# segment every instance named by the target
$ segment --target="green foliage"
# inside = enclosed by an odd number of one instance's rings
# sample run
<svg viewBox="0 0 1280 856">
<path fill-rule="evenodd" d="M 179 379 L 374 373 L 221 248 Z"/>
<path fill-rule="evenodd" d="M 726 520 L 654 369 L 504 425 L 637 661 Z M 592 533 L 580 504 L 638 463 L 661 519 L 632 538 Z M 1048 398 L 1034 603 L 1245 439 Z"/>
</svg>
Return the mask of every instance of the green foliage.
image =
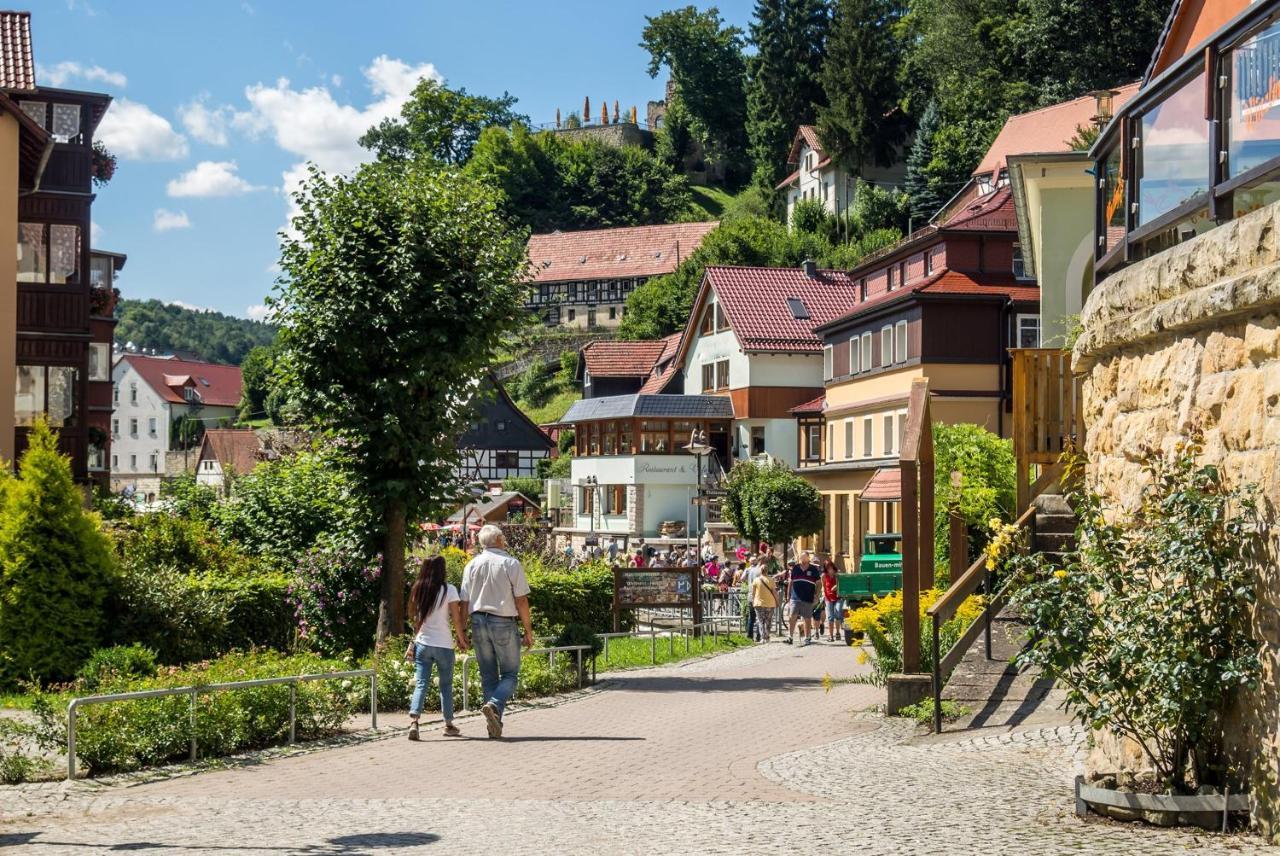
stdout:
<svg viewBox="0 0 1280 856">
<path fill-rule="evenodd" d="M 990 533 L 990 522 L 993 518 L 1007 520 L 1016 516 L 1016 487 L 1015 464 L 1011 441 L 1003 439 L 980 426 L 969 424 L 948 425 L 935 423 L 933 433 L 935 456 L 935 556 L 939 570 L 947 568 L 949 552 L 949 510 L 954 504 L 967 524 L 970 548 L 967 564 L 984 548 Z M 953 470 L 963 474 L 959 490 L 950 483 Z"/>
<path fill-rule="evenodd" d="M 36 728 L 29 723 L 5 717 L 0 717 L 0 784 L 11 785 L 31 781 L 44 776 L 49 766 L 45 760 L 32 754 L 32 744 L 36 736 Z"/>
<path fill-rule="evenodd" d="M 1031 629 L 1032 644 L 1019 658 L 1066 688 L 1068 704 L 1081 723 L 1092 729 L 1105 728 L 1136 741 L 1155 765 L 1160 787 L 1188 793 L 1198 785 L 1229 781 L 1222 741 L 1227 714 L 1242 689 L 1256 690 L 1261 672 L 1259 642 L 1251 632 L 1250 617 L 1256 597 L 1255 569 L 1268 564 L 1259 535 L 1269 531 L 1259 512 L 1254 486 L 1229 488 L 1216 465 L 1199 463 L 1200 439 L 1196 436 L 1167 452 L 1149 451 L 1142 463 L 1147 486 L 1137 508 L 1125 514 L 1107 498 L 1080 487 L 1068 497 L 1079 519 L 1076 551 L 1067 554 L 1062 568 L 1054 571 L 1040 554 L 1026 560 L 1014 599 Z M 1082 461 L 1073 461 L 1072 474 L 1079 477 Z"/>
<path fill-rule="evenodd" d="M 535 407 L 542 407 L 557 389 L 556 379 L 553 366 L 540 356 L 535 356 L 526 369 L 506 385 L 508 393 L 515 399 L 521 400 Z"/>
<path fill-rule="evenodd" d="M 230 576 L 244 576 L 252 572 L 248 558 L 238 546 L 222 541 L 206 521 L 162 513 L 138 515 L 117 525 L 113 531 L 117 555 L 122 567 L 131 567 L 143 571 L 163 567 L 183 573 L 200 575 L 218 573 Z"/>
<path fill-rule="evenodd" d="M 834 218 L 830 215 L 821 201 L 814 199 L 805 199 L 796 203 L 791 212 L 791 226 L 794 230 L 815 235 L 829 235 L 834 229 Z"/>
<path fill-rule="evenodd" d="M 740 28 L 726 25 L 715 6 L 702 11 L 692 5 L 647 17 L 640 45 L 649 55 L 648 74 L 655 78 L 664 65 L 669 69 L 674 84 L 675 98 L 688 114 L 690 132 L 701 143 L 708 162 L 725 166 L 727 182 L 731 185 L 746 174 L 746 63 L 743 54 L 744 38 Z"/>
<path fill-rule="evenodd" d="M 762 465 L 743 460 L 734 466 L 727 480 L 724 507 L 725 515 L 734 525 L 740 535 L 750 542 L 785 543 L 797 537 L 821 531 L 825 518 L 820 494 L 815 488 L 780 462 Z"/>
<path fill-rule="evenodd" d="M 570 571 L 548 563 L 536 556 L 523 554 L 520 558 L 525 568 L 531 588 L 529 602 L 536 631 L 541 635 L 554 635 L 571 623 L 581 625 L 599 633 L 610 632 L 612 628 L 613 575 L 611 569 L 603 562 L 585 563 Z M 623 630 L 630 626 L 628 618 L 624 623 Z"/>
<path fill-rule="evenodd" d="M 239 409 L 239 415 L 242 420 L 253 420 L 268 415 L 266 401 L 273 389 L 273 379 L 275 359 L 273 349 L 269 346 L 257 346 L 250 350 L 241 363 L 242 383 L 242 398 Z"/>
<path fill-rule="evenodd" d="M 911 219 L 919 226 L 927 224 L 959 188 L 967 176 L 954 173 L 951 165 L 938 162 L 935 158 L 934 139 L 942 125 L 937 103 L 931 100 L 925 109 L 917 127 L 914 140 L 907 157 L 906 192 L 910 200 Z"/>
<path fill-rule="evenodd" d="M 214 488 L 198 483 L 193 473 L 179 473 L 172 478 L 164 480 L 161 484 L 160 496 L 172 514 L 185 519 L 206 521 L 210 520 L 218 500 L 218 493 Z"/>
<path fill-rule="evenodd" d="M 499 98 L 471 95 L 463 88 L 454 90 L 432 79 L 422 78 L 401 109 L 399 118 L 387 118 L 360 137 L 359 144 L 375 152 L 380 159 L 403 160 L 421 156 L 447 164 L 463 164 L 469 159 L 482 132 L 489 127 L 508 127 L 517 122 L 529 122 L 527 117 L 513 111 L 517 99 L 506 92 Z"/>
<path fill-rule="evenodd" d="M 503 479 L 503 491 L 516 491 L 535 501 L 541 501 L 543 489 L 543 484 L 541 479 L 531 476 L 523 476 Z"/>
<path fill-rule="evenodd" d="M 102 684 L 122 679 L 144 678 L 157 674 L 157 652 L 136 643 L 128 645 L 121 645 L 95 650 L 77 673 L 77 684 L 88 690 L 96 691 Z"/>
<path fill-rule="evenodd" d="M 300 559 L 288 589 L 288 598 L 293 607 L 301 640 L 311 648 L 324 654 L 335 656 L 349 651 L 359 656 L 367 653 L 373 647 L 381 585 L 381 556 L 370 559 L 349 549 L 331 548 L 314 550 Z M 411 581 L 406 579 L 403 595 L 406 600 Z"/>
<path fill-rule="evenodd" d="M 780 204 L 780 196 L 771 188 L 765 189 L 752 185 L 745 188 L 726 203 L 720 218 L 722 224 L 748 218 L 779 219 L 777 215 Z"/>
<path fill-rule="evenodd" d="M 904 193 L 896 188 L 886 189 L 866 181 L 858 180 L 848 215 L 851 235 L 865 236 L 873 232 L 884 230 L 894 230 L 901 233 L 906 231 L 910 217 L 910 201 Z"/>
<path fill-rule="evenodd" d="M 189 695 L 166 697 L 84 707 L 79 713 L 77 732 L 78 759 L 89 775 L 135 769 L 187 758 L 191 736 Z M 279 685 L 200 695 L 195 734 L 200 757 L 219 756 L 285 742 L 289 731 L 289 686 Z M 216 660 L 180 669 L 167 669 L 152 677 L 139 679 L 122 676 L 104 681 L 99 688 L 108 693 L 250 680 L 260 678 L 344 670 L 346 664 L 309 654 L 284 655 L 268 651 L 229 654 Z M 341 681 L 310 681 L 297 685 L 297 738 L 307 740 L 335 734 L 354 710 Z M 32 708 L 40 720 L 39 731 L 43 743 L 47 746 L 65 745 L 65 713 L 51 696 L 40 694 Z"/>
<path fill-rule="evenodd" d="M 859 654 L 859 663 L 871 663 L 873 670 L 870 680 L 875 685 L 884 686 L 888 676 L 902 671 L 903 626 L 904 597 L 901 591 L 896 591 L 854 609 L 846 615 L 845 626 L 857 636 L 863 636 L 871 645 L 872 655 L 862 650 Z M 952 648 L 963 634 L 984 611 L 984 599 L 973 594 L 962 602 L 955 615 L 940 627 L 939 650 L 944 655 Z M 919 600 L 920 666 L 922 672 L 931 672 L 933 667 L 932 624 L 926 612 L 943 593 L 939 588 L 921 591 Z"/>
<path fill-rule="evenodd" d="M 58 452 L 56 436 L 42 420 L 28 432 L 28 446 L 20 460 L 18 477 L 0 479 L 0 618 L 0 686 L 10 686 L 32 677 L 41 681 L 68 679 L 99 643 L 105 629 L 102 611 L 104 598 L 117 572 L 108 543 L 96 515 L 83 509 L 83 496 L 73 483 L 69 459 Z"/>
<path fill-rule="evenodd" d="M 117 342 L 133 344 L 137 349 L 162 353 L 178 350 L 192 352 L 207 360 L 238 366 L 255 346 L 270 346 L 275 337 L 276 328 L 272 325 L 215 312 L 191 309 L 153 299 L 144 301 L 121 299 L 116 308 L 117 325 L 113 334 Z"/>
<path fill-rule="evenodd" d="M 563 627 L 553 641 L 553 647 L 564 647 L 586 645 L 591 646 L 590 652 L 584 652 L 584 663 L 598 656 L 603 650 L 604 645 L 603 640 L 592 627 L 577 623 L 569 623 Z"/>
<path fill-rule="evenodd" d="M 932 697 L 927 697 L 921 701 L 903 708 L 896 715 L 912 719 L 922 724 L 929 724 L 933 722 L 934 708 L 934 701 Z M 953 721 L 972 712 L 968 707 L 948 699 L 943 699 L 941 705 L 942 717 L 945 722 Z"/>
</svg>

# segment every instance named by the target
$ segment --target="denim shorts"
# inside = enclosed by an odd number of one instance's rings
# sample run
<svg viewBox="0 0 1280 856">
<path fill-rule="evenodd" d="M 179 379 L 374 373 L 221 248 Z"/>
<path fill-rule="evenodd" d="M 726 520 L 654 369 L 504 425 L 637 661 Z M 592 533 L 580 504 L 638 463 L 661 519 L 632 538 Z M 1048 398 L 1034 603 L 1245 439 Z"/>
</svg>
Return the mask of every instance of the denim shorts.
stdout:
<svg viewBox="0 0 1280 856">
<path fill-rule="evenodd" d="M 827 601 L 825 605 L 826 611 L 826 620 L 834 622 L 841 620 L 841 604 L 839 600 Z"/>
</svg>

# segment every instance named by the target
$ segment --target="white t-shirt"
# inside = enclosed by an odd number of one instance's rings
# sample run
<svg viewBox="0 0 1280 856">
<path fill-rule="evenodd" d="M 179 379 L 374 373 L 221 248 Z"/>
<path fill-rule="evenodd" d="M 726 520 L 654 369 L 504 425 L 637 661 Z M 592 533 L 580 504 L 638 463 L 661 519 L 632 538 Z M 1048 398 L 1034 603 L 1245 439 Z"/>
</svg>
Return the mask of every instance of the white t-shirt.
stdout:
<svg viewBox="0 0 1280 856">
<path fill-rule="evenodd" d="M 414 641 L 425 646 L 453 649 L 454 639 L 449 622 L 449 605 L 461 600 L 457 590 L 452 584 L 446 584 L 444 596 L 428 614 Z"/>
</svg>

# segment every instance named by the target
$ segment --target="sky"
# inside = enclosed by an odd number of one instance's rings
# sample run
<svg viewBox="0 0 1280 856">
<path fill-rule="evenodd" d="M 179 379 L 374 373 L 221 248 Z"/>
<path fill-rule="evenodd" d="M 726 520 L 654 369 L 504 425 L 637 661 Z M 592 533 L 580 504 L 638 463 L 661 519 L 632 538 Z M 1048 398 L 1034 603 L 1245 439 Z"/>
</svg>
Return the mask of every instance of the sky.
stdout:
<svg viewBox="0 0 1280 856">
<path fill-rule="evenodd" d="M 637 45 L 647 16 L 682 5 L 685 0 L 468 0 L 462 3 L 433 0 L 199 0 L 45 0 L 30 6 L 38 84 L 108 93 L 115 98 L 97 133 L 119 159 L 115 176 L 94 201 L 92 246 L 129 256 L 118 283 L 125 298 L 150 298 L 259 319 L 278 272 L 278 233 L 288 220 L 289 192 L 310 161 L 325 171 L 349 171 L 369 156 L 355 141 L 369 127 L 396 113 L 420 77 L 433 77 L 480 95 L 510 93 L 519 99 L 516 108 L 536 123 L 554 122 L 555 110 L 580 111 L 583 98 L 637 106 L 643 122 L 646 101 L 663 97 L 664 79 L 647 77 L 648 54 Z M 720 0 L 718 6 L 728 22 L 747 29 L 752 0 Z"/>
</svg>

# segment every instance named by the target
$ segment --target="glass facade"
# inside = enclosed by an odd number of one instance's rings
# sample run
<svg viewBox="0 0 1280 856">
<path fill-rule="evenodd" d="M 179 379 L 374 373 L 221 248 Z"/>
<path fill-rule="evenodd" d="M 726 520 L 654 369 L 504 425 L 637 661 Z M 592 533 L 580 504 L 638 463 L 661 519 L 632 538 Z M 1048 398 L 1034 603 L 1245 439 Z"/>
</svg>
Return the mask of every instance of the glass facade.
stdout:
<svg viewBox="0 0 1280 856">
<path fill-rule="evenodd" d="M 1204 75 L 1202 71 L 1184 83 L 1174 92 L 1141 116 L 1137 184 L 1138 196 L 1138 225 L 1145 225 L 1209 190 L 1209 125 L 1204 116 Z"/>
<path fill-rule="evenodd" d="M 1228 60 L 1231 78 L 1227 132 L 1227 178 L 1233 178 L 1280 156 L 1280 21 L 1260 31 L 1232 49 Z"/>
</svg>

